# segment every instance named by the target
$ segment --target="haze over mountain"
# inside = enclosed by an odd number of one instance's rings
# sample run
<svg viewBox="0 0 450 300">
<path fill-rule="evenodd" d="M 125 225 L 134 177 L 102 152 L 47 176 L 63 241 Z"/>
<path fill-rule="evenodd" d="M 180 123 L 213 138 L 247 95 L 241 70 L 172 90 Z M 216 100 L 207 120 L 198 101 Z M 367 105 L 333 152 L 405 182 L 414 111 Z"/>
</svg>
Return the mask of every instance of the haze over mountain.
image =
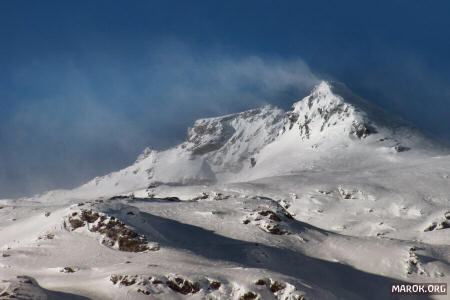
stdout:
<svg viewBox="0 0 450 300">
<path fill-rule="evenodd" d="M 397 152 L 406 152 L 418 155 L 428 155 L 444 153 L 449 150 L 445 146 L 404 121 L 379 108 L 354 94 L 341 83 L 323 81 L 315 87 L 309 96 L 293 104 L 291 110 L 286 112 L 270 105 L 240 113 L 198 120 L 188 129 L 186 142 L 164 151 L 156 151 L 149 147 L 140 155 L 134 164 L 120 171 L 96 178 L 74 191 L 91 193 L 96 190 L 99 196 L 112 195 L 118 193 L 125 193 L 151 185 L 166 184 L 174 185 L 225 182 L 254 179 L 275 175 L 289 174 L 304 169 L 320 169 L 325 164 L 334 168 L 354 168 L 350 160 L 357 160 L 359 168 L 379 166 L 383 164 L 393 164 L 393 158 L 398 159 Z"/>
<path fill-rule="evenodd" d="M 57 190 L 27 198 L 0 200 L 0 248 L 4 255 L 0 259 L 0 296 L 13 297 L 19 294 L 103 299 L 401 299 L 390 294 L 390 284 L 394 282 L 422 282 L 449 283 L 450 269 L 450 148 L 411 125 L 357 96 L 343 84 L 325 81 L 318 84 L 307 97 L 293 104 L 288 112 L 272 106 L 265 106 L 240 113 L 198 120 L 188 129 L 186 141 L 162 152 L 147 147 L 132 166 L 92 180 L 72 190 Z"/>
</svg>

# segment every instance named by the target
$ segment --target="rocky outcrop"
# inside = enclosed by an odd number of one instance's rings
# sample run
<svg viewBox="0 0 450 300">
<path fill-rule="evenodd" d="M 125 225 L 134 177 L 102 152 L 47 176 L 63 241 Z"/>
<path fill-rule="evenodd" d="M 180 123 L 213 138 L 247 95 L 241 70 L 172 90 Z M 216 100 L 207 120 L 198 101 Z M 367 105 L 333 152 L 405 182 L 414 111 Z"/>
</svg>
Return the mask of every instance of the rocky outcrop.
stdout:
<svg viewBox="0 0 450 300">
<path fill-rule="evenodd" d="M 154 251 L 159 250 L 159 245 L 155 243 L 149 243 L 147 237 L 139 234 L 127 226 L 121 221 L 114 216 L 110 216 L 100 212 L 95 211 L 91 209 L 74 210 L 67 218 L 65 223 L 67 228 L 73 231 L 84 228 L 90 232 L 100 235 L 101 243 L 106 246 L 122 251 L 131 252 L 135 252 Z"/>
</svg>

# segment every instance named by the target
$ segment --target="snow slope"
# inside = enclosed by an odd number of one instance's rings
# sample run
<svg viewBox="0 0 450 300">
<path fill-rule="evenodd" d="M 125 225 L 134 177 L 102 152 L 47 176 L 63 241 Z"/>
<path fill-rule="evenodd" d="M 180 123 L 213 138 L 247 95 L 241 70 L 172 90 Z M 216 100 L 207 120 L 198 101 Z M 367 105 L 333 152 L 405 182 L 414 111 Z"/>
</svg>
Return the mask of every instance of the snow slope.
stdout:
<svg viewBox="0 0 450 300">
<path fill-rule="evenodd" d="M 400 299 L 390 295 L 389 285 L 394 282 L 450 282 L 450 163 L 449 148 L 397 118 L 355 95 L 340 83 L 322 82 L 306 97 L 293 105 L 288 113 L 270 106 L 221 117 L 197 120 L 189 130 L 185 142 L 164 152 L 147 148 L 130 167 L 95 179 L 73 190 L 53 191 L 27 199 L 0 200 L 0 290 L 0 297 L 11 297 L 20 290 L 49 298 L 85 297 L 97 299 Z M 422 297 L 420 299 L 449 299 L 444 296 Z"/>
</svg>

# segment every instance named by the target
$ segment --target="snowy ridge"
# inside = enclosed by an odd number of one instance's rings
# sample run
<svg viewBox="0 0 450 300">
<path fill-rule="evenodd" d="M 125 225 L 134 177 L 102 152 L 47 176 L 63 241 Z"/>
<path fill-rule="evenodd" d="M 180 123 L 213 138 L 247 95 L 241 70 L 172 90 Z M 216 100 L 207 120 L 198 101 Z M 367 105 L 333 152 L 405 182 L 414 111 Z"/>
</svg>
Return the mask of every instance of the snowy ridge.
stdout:
<svg viewBox="0 0 450 300">
<path fill-rule="evenodd" d="M 286 113 L 279 109 L 268 105 L 260 108 L 224 116 L 197 120 L 192 127 L 188 129 L 186 142 L 165 151 L 157 151 L 147 147 L 132 166 L 95 179 L 72 191 L 61 191 L 51 192 L 42 198 L 65 198 L 69 197 L 81 199 L 87 195 L 105 196 L 126 193 L 160 184 L 178 185 L 195 184 L 210 184 L 285 174 L 290 174 L 319 167 L 339 157 L 341 162 L 351 159 L 359 159 L 370 155 L 374 159 L 365 162 L 373 165 L 390 164 L 399 152 L 415 152 L 427 156 L 448 153 L 448 149 L 402 120 L 391 115 L 354 94 L 341 83 L 323 81 L 315 87 L 310 95 L 293 104 L 292 109 Z M 350 146 L 354 151 L 348 152 Z"/>
<path fill-rule="evenodd" d="M 237 172 L 243 168 L 243 163 L 247 166 L 251 155 L 273 141 L 274 141 L 281 126 L 281 121 L 284 115 L 283 111 L 277 108 L 270 106 L 265 106 L 261 108 L 250 110 L 245 112 L 216 118 L 203 119 L 196 121 L 193 127 L 188 130 L 187 142 L 181 145 L 194 155 L 203 155 L 217 173 L 226 171 Z"/>
<path fill-rule="evenodd" d="M 139 185 L 129 186 L 124 192 L 148 185 L 161 184 L 190 184 L 213 183 L 219 181 L 226 182 L 244 178 L 261 178 L 269 175 L 290 173 L 311 168 L 311 162 L 321 160 L 329 153 L 347 156 L 345 149 L 350 145 L 360 149 L 355 152 L 374 152 L 375 156 L 380 157 L 379 152 L 388 152 L 380 161 L 390 162 L 389 155 L 410 150 L 431 153 L 443 152 L 445 148 L 404 121 L 386 112 L 354 94 L 341 83 L 329 82 L 322 82 L 313 89 L 310 95 L 294 104 L 291 111 L 285 112 L 270 105 L 244 112 L 218 117 L 197 120 L 192 128 L 188 128 L 187 141 L 176 147 L 162 152 L 158 152 L 146 149 L 131 168 L 121 174 L 120 177 L 139 177 Z M 128 186 L 126 178 L 117 180 L 115 186 Z M 274 164 L 280 157 L 284 158 L 280 165 Z M 271 162 L 265 165 L 264 161 Z"/>
</svg>

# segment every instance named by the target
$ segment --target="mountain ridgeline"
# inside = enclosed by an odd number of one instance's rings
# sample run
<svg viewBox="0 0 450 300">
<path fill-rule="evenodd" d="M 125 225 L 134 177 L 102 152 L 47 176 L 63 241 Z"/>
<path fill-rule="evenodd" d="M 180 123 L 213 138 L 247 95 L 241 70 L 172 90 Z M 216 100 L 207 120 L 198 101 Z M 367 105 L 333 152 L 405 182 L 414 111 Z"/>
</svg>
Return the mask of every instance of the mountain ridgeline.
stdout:
<svg viewBox="0 0 450 300">
<path fill-rule="evenodd" d="M 243 112 L 224 116 L 197 120 L 187 132 L 187 140 L 179 145 L 164 151 L 157 151 L 147 147 L 134 164 L 124 169 L 93 180 L 74 190 L 79 193 L 117 194 L 160 184 L 177 185 L 206 184 L 250 180 L 317 169 L 324 165 L 345 168 L 349 161 L 358 161 L 361 167 L 378 166 L 389 163 L 411 153 L 428 156 L 446 152 L 446 148 L 399 118 L 394 116 L 356 95 L 342 84 L 333 82 L 320 82 L 308 96 L 293 104 L 291 110 L 287 112 L 269 105 Z"/>
</svg>

